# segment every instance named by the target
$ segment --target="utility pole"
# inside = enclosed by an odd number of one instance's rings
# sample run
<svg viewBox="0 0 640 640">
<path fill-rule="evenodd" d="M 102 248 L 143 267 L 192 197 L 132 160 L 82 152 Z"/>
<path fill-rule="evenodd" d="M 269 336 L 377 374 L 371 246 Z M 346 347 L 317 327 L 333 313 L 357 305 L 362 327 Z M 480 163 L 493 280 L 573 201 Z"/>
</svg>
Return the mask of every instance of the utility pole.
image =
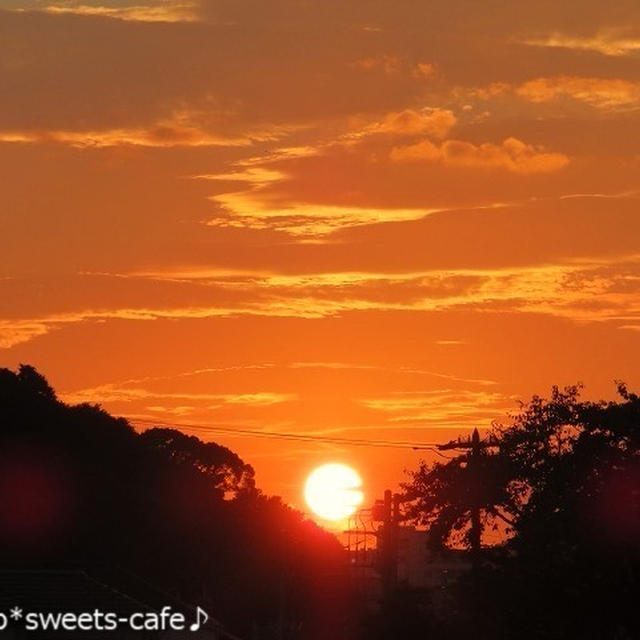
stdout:
<svg viewBox="0 0 640 640">
<path fill-rule="evenodd" d="M 396 587 L 398 576 L 398 557 L 399 533 L 399 524 L 402 519 L 400 511 L 401 498 L 400 494 L 393 494 L 389 489 L 384 492 L 384 501 L 378 501 L 374 507 L 373 520 L 382 522 L 382 526 L 379 531 L 378 538 L 379 566 L 384 594 L 389 594 Z"/>
<path fill-rule="evenodd" d="M 468 440 L 457 440 L 438 446 L 439 450 L 463 449 L 469 451 L 467 458 L 467 470 L 469 474 L 471 489 L 471 530 L 470 535 L 472 568 L 477 571 L 480 563 L 481 551 L 481 537 L 482 533 L 481 516 L 480 485 L 482 481 L 480 463 L 481 449 L 499 446 L 491 439 L 481 442 L 478 430 L 476 427 Z"/>
<path fill-rule="evenodd" d="M 479 433 L 476 427 L 473 432 L 471 440 L 471 446 L 468 471 L 470 475 L 471 483 L 471 536 L 472 564 L 478 568 L 480 561 L 482 527 L 481 522 L 481 507 L 479 497 L 479 483 L 481 482 L 479 465 L 480 461 L 480 442 Z"/>
<path fill-rule="evenodd" d="M 386 490 L 384 494 L 384 519 L 381 534 L 380 544 L 381 548 L 381 570 L 383 590 L 386 595 L 395 587 L 397 566 L 396 551 L 396 535 L 392 510 L 392 491 Z"/>
</svg>

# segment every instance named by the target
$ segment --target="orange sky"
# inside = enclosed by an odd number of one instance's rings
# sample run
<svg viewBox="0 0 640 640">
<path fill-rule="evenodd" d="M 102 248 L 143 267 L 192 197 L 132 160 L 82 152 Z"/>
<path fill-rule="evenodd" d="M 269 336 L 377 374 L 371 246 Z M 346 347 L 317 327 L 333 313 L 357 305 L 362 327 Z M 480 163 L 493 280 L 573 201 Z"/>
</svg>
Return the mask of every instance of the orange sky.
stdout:
<svg viewBox="0 0 640 640">
<path fill-rule="evenodd" d="M 100 401 L 109 411 L 145 420 L 353 438 L 443 441 L 516 410 L 518 401 L 558 385 L 585 382 L 588 397 L 612 397 L 614 378 L 640 389 L 640 6 L 636 0 L 548 2 L 353 0 L 0 0 L 0 239 L 0 364 L 12 367 L 26 361 L 42 369 L 65 401 Z M 229 446 L 256 467 L 258 485 L 300 507 L 303 478 L 315 464 L 335 459 L 353 464 L 363 474 L 368 502 L 403 479 L 402 469 L 416 467 L 420 452 L 238 437 L 193 431 Z"/>
</svg>

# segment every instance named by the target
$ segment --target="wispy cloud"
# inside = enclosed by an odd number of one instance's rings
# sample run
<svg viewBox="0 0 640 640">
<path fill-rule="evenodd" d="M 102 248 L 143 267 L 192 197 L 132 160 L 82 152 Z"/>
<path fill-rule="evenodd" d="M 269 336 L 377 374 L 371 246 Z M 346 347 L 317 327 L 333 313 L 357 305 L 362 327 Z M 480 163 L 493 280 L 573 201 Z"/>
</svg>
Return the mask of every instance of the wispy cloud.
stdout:
<svg viewBox="0 0 640 640">
<path fill-rule="evenodd" d="M 516 90 L 517 95 L 533 102 L 547 102 L 560 97 L 569 97 L 601 108 L 622 107 L 632 107 L 640 108 L 640 83 L 616 78 L 605 78 L 557 76 L 553 77 L 540 77 L 521 84 Z"/>
<path fill-rule="evenodd" d="M 338 229 L 372 223 L 417 220 L 437 209 L 401 209 L 366 207 L 351 207 L 335 205 L 323 205 L 304 203 L 293 203 L 279 207 L 267 202 L 258 194 L 247 192 L 234 192 L 210 197 L 228 215 L 211 218 L 208 222 L 209 226 L 261 229 L 273 229 L 286 232 L 295 236 L 320 236 L 332 233 Z"/>
<path fill-rule="evenodd" d="M 391 392 L 383 396 L 361 400 L 363 405 L 373 410 L 387 414 L 389 423 L 414 424 L 418 423 L 426 428 L 440 427 L 489 426 L 492 422 L 514 406 L 515 399 L 497 392 L 445 389 L 421 392 Z"/>
<path fill-rule="evenodd" d="M 198 20 L 197 2 L 175 2 L 171 0 L 161 1 L 155 3 L 125 6 L 114 6 L 95 4 L 85 4 L 77 2 L 52 3 L 42 7 L 26 9 L 28 11 L 38 11 L 55 15 L 61 15 L 68 14 L 84 16 L 96 16 L 128 21 L 145 22 L 192 22 Z"/>
<path fill-rule="evenodd" d="M 616 57 L 633 55 L 640 50 L 640 37 L 636 35 L 631 35 L 623 29 L 605 29 L 592 36 L 585 36 L 571 35 L 564 33 L 556 32 L 543 36 L 528 38 L 520 41 L 524 44 L 540 47 L 571 49 L 597 52 L 607 56 L 612 56 Z"/>
<path fill-rule="evenodd" d="M 0 344 L 6 348 L 31 340 L 57 328 L 79 323 L 112 320 L 138 321 L 189 320 L 247 315 L 271 317 L 318 318 L 336 316 L 349 312 L 386 311 L 438 311 L 461 309 L 487 312 L 544 314 L 580 322 L 635 320 L 640 317 L 640 281 L 636 276 L 638 257 L 629 257 L 623 261 L 576 261 L 555 265 L 493 269 L 469 269 L 400 274 L 346 272 L 321 274 L 245 276 L 206 281 L 201 291 L 206 300 L 216 293 L 233 292 L 221 305 L 197 304 L 190 306 L 154 306 L 142 303 L 140 307 L 116 307 L 109 309 L 88 309 L 28 318 L 4 319 L 0 325 Z M 158 274 L 152 277 L 162 282 L 163 276 Z M 173 279 L 174 275 L 169 271 L 166 278 Z"/>
<path fill-rule="evenodd" d="M 366 135 L 382 134 L 398 136 L 406 136 L 425 135 L 437 138 L 444 138 L 456 123 L 457 119 L 452 110 L 433 108 L 425 108 L 419 111 L 412 109 L 408 109 L 398 112 L 392 112 L 384 115 L 382 119 L 366 126 L 361 130 L 351 134 L 348 138 L 353 137 L 360 138 Z"/>
<path fill-rule="evenodd" d="M 553 172 L 563 168 L 569 163 L 569 159 L 565 154 L 540 150 L 515 138 L 507 138 L 501 144 L 485 143 L 478 145 L 458 140 L 448 140 L 439 145 L 427 140 L 406 146 L 395 147 L 391 153 L 391 159 L 397 162 L 440 162 L 453 167 L 466 167 L 486 169 L 504 169 L 511 172 L 527 175 L 529 174 Z"/>
<path fill-rule="evenodd" d="M 95 387 L 64 393 L 64 400 L 71 403 L 94 402 L 101 403 L 114 402 L 123 403 L 141 400 L 149 401 L 150 400 L 208 402 L 217 402 L 225 404 L 255 406 L 259 407 L 286 402 L 295 399 L 295 395 L 283 393 L 265 392 L 259 392 L 228 394 L 177 392 L 165 392 L 155 391 L 139 386 L 132 386 L 128 384 L 113 384 L 100 385 Z"/>
<path fill-rule="evenodd" d="M 0 142 L 29 144 L 44 143 L 56 143 L 69 145 L 78 148 L 104 148 L 120 146 L 132 146 L 165 148 L 180 147 L 205 147 L 209 146 L 238 147 L 248 146 L 258 141 L 275 140 L 279 134 L 274 131 L 255 132 L 244 136 L 233 136 L 217 135 L 202 128 L 170 122 L 166 122 L 144 129 L 119 129 L 84 131 L 28 131 L 0 131 Z"/>
</svg>

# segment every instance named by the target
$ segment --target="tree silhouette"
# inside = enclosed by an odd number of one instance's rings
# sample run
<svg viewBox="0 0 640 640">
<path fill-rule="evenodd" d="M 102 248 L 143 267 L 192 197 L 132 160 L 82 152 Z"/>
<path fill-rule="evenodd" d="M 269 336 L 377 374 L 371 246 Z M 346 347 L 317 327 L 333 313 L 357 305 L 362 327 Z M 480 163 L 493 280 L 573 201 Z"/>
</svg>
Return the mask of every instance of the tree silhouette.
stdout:
<svg viewBox="0 0 640 640">
<path fill-rule="evenodd" d="M 242 493 L 255 491 L 254 471 L 252 467 L 241 460 L 239 456 L 227 448 L 212 442 L 206 443 L 193 436 L 189 436 L 175 429 L 167 428 L 153 428 L 141 433 L 140 438 L 143 445 L 158 449 L 166 454 L 177 467 L 185 467 L 191 471 L 195 470 L 211 480 L 214 488 L 224 497 L 229 498 L 237 497 Z"/>
<path fill-rule="evenodd" d="M 288 637 L 304 639 L 347 638 L 347 580 L 344 554 L 337 540 L 276 498 L 263 495 L 255 486 L 253 469 L 234 452 L 215 443 L 207 443 L 172 429 L 151 429 L 139 435 L 124 419 L 114 418 L 98 406 L 87 404 L 69 406 L 59 401 L 44 377 L 31 366 L 21 365 L 17 372 L 0 368 L 0 568 L 80 568 L 104 575 L 118 567 L 188 601 L 199 603 L 240 636 L 265 639 Z"/>
<path fill-rule="evenodd" d="M 508 460 L 482 450 L 472 469 L 470 462 L 471 453 L 465 453 L 454 457 L 446 463 L 437 462 L 433 464 L 421 463 L 417 471 L 412 473 L 410 482 L 404 484 L 405 496 L 408 505 L 407 512 L 418 524 L 428 526 L 430 531 L 429 542 L 434 549 L 441 549 L 449 543 L 470 546 L 472 509 L 479 507 L 483 515 L 483 526 L 488 522 L 495 527 L 495 520 L 500 520 L 510 528 L 519 512 L 519 496 L 514 494 L 510 479 L 510 464 Z"/>
<path fill-rule="evenodd" d="M 535 396 L 507 426 L 495 425 L 489 437 L 496 446 L 482 456 L 475 475 L 467 473 L 468 454 L 459 455 L 445 463 L 421 464 L 405 487 L 415 520 L 430 525 L 436 544 L 469 543 L 464 534 L 468 529 L 472 504 L 479 501 L 485 524 L 505 523 L 502 554 L 493 554 L 474 583 L 460 583 L 458 597 L 467 600 L 468 610 L 477 612 L 472 623 L 477 637 L 484 637 L 478 616 L 492 619 L 485 637 L 495 637 L 497 624 L 499 637 L 613 639 L 638 637 L 639 628 L 634 595 L 640 586 L 640 398 L 618 384 L 619 400 L 615 402 L 589 402 L 580 400 L 580 387 L 554 388 L 548 400 Z"/>
</svg>

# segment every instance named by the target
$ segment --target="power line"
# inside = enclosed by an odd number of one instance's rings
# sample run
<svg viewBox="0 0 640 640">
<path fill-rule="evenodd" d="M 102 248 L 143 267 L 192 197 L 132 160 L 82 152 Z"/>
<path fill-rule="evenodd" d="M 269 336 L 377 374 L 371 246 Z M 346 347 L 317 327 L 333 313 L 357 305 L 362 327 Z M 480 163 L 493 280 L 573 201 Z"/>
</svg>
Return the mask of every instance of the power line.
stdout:
<svg viewBox="0 0 640 640">
<path fill-rule="evenodd" d="M 237 436 L 296 441 L 314 442 L 352 446 L 363 446 L 420 450 L 429 450 L 441 455 L 437 448 L 443 443 L 396 441 L 383 439 L 347 438 L 328 436 L 319 436 L 306 434 L 252 430 L 248 429 L 215 426 L 196 424 L 174 423 L 135 418 L 129 418 L 130 422 L 134 424 L 188 429 L 193 431 L 216 432 Z"/>
</svg>

